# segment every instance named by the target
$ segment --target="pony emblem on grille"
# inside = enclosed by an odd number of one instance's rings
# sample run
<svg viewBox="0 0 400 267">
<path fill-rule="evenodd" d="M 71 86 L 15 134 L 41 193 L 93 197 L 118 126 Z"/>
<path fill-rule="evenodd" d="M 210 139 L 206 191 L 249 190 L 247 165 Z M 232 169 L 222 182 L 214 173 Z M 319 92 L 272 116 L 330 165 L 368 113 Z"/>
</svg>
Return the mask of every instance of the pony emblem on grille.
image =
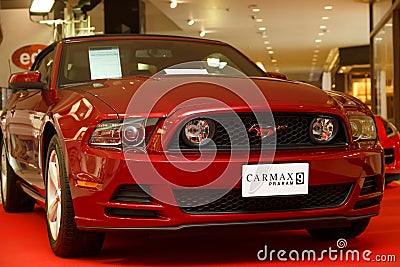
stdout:
<svg viewBox="0 0 400 267">
<path fill-rule="evenodd" d="M 264 139 L 274 135 L 278 132 L 280 132 L 284 131 L 287 127 L 281 125 L 276 127 L 274 126 L 261 126 L 257 124 L 255 124 L 249 128 L 248 131 L 250 133 L 255 132 L 257 137 L 261 137 L 261 139 Z"/>
</svg>

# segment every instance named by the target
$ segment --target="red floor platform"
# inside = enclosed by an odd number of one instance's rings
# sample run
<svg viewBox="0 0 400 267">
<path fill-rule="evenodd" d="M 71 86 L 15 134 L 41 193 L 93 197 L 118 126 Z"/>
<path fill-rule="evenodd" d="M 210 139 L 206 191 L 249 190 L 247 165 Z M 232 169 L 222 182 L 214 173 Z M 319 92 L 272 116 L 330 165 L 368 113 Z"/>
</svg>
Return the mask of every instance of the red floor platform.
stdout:
<svg viewBox="0 0 400 267">
<path fill-rule="evenodd" d="M 339 244 L 335 241 L 324 241 L 312 239 L 305 231 L 243 232 L 237 231 L 219 233 L 202 230 L 186 232 L 178 232 L 160 233 L 148 235 L 138 235 L 133 232 L 114 232 L 108 234 L 102 251 L 98 256 L 89 258 L 65 259 L 56 257 L 49 248 L 47 237 L 44 211 L 38 207 L 33 213 L 13 214 L 7 214 L 0 207 L 0 266 L 10 267 L 15 266 L 38 266 L 42 267 L 51 266 L 72 266 L 76 267 L 91 266 L 263 266 L 311 265 L 330 266 L 400 266 L 400 183 L 390 183 L 386 189 L 381 214 L 377 217 L 373 218 L 365 233 L 357 238 Z M 269 257 L 271 250 L 275 250 L 271 258 L 267 257 L 264 261 L 260 261 L 257 256 L 264 257 L 265 246 Z M 277 255 L 279 250 L 286 251 L 280 258 L 288 261 L 281 261 Z M 331 249 L 331 257 L 322 251 Z M 317 257 L 313 258 L 311 250 L 315 252 Z M 298 256 L 299 261 L 291 260 Z M 357 262 L 357 252 L 360 258 Z"/>
</svg>

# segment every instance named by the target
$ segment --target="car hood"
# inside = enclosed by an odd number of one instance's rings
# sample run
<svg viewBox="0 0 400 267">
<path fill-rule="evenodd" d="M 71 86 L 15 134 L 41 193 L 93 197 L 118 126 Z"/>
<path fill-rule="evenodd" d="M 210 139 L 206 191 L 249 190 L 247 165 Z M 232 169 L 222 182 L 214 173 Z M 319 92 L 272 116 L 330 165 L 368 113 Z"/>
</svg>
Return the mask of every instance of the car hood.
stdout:
<svg viewBox="0 0 400 267">
<path fill-rule="evenodd" d="M 179 109 L 200 110 L 214 110 L 225 109 L 248 110 L 250 106 L 252 110 L 264 110 L 269 108 L 275 112 L 303 112 L 334 113 L 341 114 L 340 109 L 341 104 L 323 90 L 304 83 L 267 78 L 256 78 L 252 79 L 241 77 L 205 77 L 174 76 L 163 78 L 150 78 L 138 77 L 130 79 L 119 79 L 97 80 L 84 85 L 73 87 L 68 90 L 76 90 L 100 99 L 112 108 L 120 116 L 131 114 L 138 116 L 165 117 Z"/>
</svg>

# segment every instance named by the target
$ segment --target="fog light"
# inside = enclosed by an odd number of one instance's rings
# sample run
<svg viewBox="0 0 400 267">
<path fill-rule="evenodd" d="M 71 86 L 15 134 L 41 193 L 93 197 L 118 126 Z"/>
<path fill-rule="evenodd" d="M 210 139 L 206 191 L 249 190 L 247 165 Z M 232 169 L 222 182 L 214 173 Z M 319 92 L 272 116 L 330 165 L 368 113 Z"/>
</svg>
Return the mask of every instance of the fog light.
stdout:
<svg viewBox="0 0 400 267">
<path fill-rule="evenodd" d="M 209 119 L 195 119 L 186 123 L 182 131 L 182 138 L 185 143 L 190 146 L 199 146 L 206 145 L 213 138 L 215 131 L 215 125 L 213 121 Z"/>
<path fill-rule="evenodd" d="M 327 143 L 331 141 L 335 136 L 338 130 L 338 125 L 337 121 L 333 118 L 325 117 L 316 117 L 312 122 L 310 126 L 311 138 L 313 142 L 321 144 Z"/>
</svg>

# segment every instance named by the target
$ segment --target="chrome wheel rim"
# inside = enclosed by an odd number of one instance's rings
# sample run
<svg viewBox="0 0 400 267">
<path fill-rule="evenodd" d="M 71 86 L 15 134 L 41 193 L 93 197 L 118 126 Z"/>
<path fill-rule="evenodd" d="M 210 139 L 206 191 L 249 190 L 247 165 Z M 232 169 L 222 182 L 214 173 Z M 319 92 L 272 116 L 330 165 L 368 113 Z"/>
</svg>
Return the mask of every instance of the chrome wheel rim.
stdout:
<svg viewBox="0 0 400 267">
<path fill-rule="evenodd" d="M 7 200 L 7 158 L 5 149 L 5 144 L 3 144 L 1 156 L 1 186 L 2 198 L 4 202 Z"/>
<path fill-rule="evenodd" d="M 53 150 L 50 155 L 49 159 L 47 175 L 47 218 L 51 234 L 53 240 L 57 240 L 60 228 L 61 220 L 61 207 L 62 209 L 61 200 L 61 189 L 60 174 L 58 158 L 57 154 L 55 150 Z"/>
</svg>

